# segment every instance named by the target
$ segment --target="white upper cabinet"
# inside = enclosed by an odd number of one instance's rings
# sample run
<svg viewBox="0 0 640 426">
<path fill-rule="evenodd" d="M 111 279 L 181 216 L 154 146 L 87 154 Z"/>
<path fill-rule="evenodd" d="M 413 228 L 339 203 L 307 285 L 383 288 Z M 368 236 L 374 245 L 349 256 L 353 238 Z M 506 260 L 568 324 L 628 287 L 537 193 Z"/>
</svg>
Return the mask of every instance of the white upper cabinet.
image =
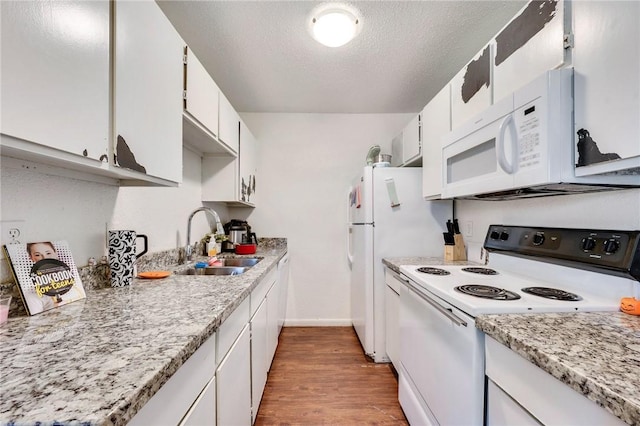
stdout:
<svg viewBox="0 0 640 426">
<path fill-rule="evenodd" d="M 491 73 L 492 51 L 491 45 L 487 45 L 451 80 L 451 118 L 452 128 L 456 128 L 484 110 L 492 104 L 492 84 Z"/>
<path fill-rule="evenodd" d="M 173 182 L 180 182 L 182 178 L 183 47 L 183 41 L 156 3 L 151 0 L 139 1 L 119 1 L 115 2 L 115 73 L 114 77 L 115 109 L 114 135 L 116 166 Z"/>
<path fill-rule="evenodd" d="M 231 206 L 242 207 L 254 207 L 255 203 L 257 154 L 258 142 L 245 124 L 239 120 L 240 130 L 239 152 L 237 157 L 231 157 L 227 155 L 205 155 L 202 160 L 202 202 L 224 202 Z"/>
<path fill-rule="evenodd" d="M 576 175 L 588 175 L 622 171 L 626 174 L 637 174 L 640 183 L 640 1 L 621 1 L 589 2 L 578 1 L 572 3 L 575 46 L 573 51 L 575 112 L 576 171 Z"/>
<path fill-rule="evenodd" d="M 218 120 L 219 88 L 195 55 L 188 47 L 185 50 L 186 65 L 185 94 L 185 111 L 211 133 L 214 137 L 218 137 Z"/>
<path fill-rule="evenodd" d="M 419 160 L 422 154 L 422 128 L 421 115 L 417 114 L 405 127 L 402 133 L 403 140 L 402 149 L 402 161 L 405 166 L 417 160 Z"/>
<path fill-rule="evenodd" d="M 422 113 L 422 124 L 423 152 L 422 159 L 423 181 L 423 196 L 428 199 L 440 199 L 442 188 L 442 137 L 448 133 L 451 129 L 450 86 L 446 85 L 425 107 Z"/>
<path fill-rule="evenodd" d="M 240 174 L 238 183 L 239 185 L 239 201 L 255 204 L 255 199 L 254 195 L 256 188 L 257 140 L 243 121 L 240 121 L 240 142 L 239 165 L 239 170 Z"/>
<path fill-rule="evenodd" d="M 71 153 L 73 157 L 107 161 L 109 130 L 109 41 L 110 11 L 109 1 L 0 1 L 2 66 L 1 83 L 1 133 L 13 138 L 2 138 L 3 155 L 6 147 L 14 147 L 26 152 L 36 152 L 43 147 L 54 149 L 48 155 L 56 157 Z"/>
<path fill-rule="evenodd" d="M 239 145 L 239 125 L 240 117 L 226 97 L 223 93 L 220 93 L 219 116 L 219 140 L 228 146 L 232 151 L 237 153 Z"/>
<path fill-rule="evenodd" d="M 500 31 L 493 41 L 494 56 L 493 63 L 493 78 L 494 102 L 498 101 L 536 78 L 546 71 L 558 68 L 565 64 L 564 23 L 564 1 L 558 1 L 530 2 Z"/>
<path fill-rule="evenodd" d="M 237 146 L 232 148 L 219 140 L 220 132 L 220 99 L 223 95 L 214 81 L 191 49 L 185 46 L 185 70 L 184 93 L 183 136 L 183 143 L 202 155 L 216 155 L 232 157 L 237 156 Z"/>
</svg>

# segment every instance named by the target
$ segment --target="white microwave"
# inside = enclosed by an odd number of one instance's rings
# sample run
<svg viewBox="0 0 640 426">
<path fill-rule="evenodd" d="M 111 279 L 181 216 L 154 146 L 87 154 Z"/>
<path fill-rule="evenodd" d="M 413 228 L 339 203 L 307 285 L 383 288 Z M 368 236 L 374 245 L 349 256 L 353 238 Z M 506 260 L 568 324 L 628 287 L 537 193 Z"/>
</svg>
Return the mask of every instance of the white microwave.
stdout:
<svg viewBox="0 0 640 426">
<path fill-rule="evenodd" d="M 492 105 L 485 111 L 443 138 L 442 158 L 443 181 L 442 198 L 467 198 L 492 200 L 587 192 L 637 187 L 637 176 L 604 175 L 577 177 L 575 173 L 576 148 L 574 143 L 573 96 L 573 68 L 548 71 L 522 88 Z"/>
</svg>

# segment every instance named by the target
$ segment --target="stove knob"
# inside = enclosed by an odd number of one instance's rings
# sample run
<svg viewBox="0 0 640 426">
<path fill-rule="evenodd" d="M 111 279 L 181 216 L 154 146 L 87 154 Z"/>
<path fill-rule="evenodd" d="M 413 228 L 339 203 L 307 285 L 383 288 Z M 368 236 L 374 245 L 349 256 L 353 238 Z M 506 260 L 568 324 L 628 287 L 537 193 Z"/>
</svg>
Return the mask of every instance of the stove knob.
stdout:
<svg viewBox="0 0 640 426">
<path fill-rule="evenodd" d="M 545 237 L 544 234 L 540 233 L 536 233 L 533 237 L 533 245 L 536 246 L 540 246 L 545 241 Z"/>
<path fill-rule="evenodd" d="M 612 254 L 614 253 L 619 249 L 620 245 L 619 241 L 615 239 L 610 239 L 604 242 L 604 250 L 606 254 Z"/>
<path fill-rule="evenodd" d="M 491 232 L 490 237 L 491 239 L 496 240 L 500 237 L 500 233 L 499 232 L 494 230 L 494 231 Z"/>
<path fill-rule="evenodd" d="M 504 241 L 508 240 L 509 236 L 509 234 L 507 232 L 503 231 L 500 235 L 500 239 Z"/>
<path fill-rule="evenodd" d="M 596 245 L 596 240 L 591 237 L 587 237 L 582 240 L 582 249 L 585 251 L 590 251 L 594 249 Z"/>
</svg>

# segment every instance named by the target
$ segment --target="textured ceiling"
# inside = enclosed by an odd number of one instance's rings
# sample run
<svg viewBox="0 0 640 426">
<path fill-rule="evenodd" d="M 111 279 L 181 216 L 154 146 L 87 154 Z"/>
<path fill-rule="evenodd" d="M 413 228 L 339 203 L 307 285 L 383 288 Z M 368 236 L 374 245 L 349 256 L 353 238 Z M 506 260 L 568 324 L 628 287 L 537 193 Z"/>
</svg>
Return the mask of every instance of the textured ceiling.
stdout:
<svg viewBox="0 0 640 426">
<path fill-rule="evenodd" d="M 159 5 L 238 112 L 396 113 L 418 112 L 527 2 L 521 0 L 491 1 L 355 1 L 347 3 L 360 12 L 362 31 L 352 42 L 337 48 L 327 48 L 312 39 L 306 27 L 311 11 L 323 2 L 307 1 L 158 1 Z"/>
</svg>

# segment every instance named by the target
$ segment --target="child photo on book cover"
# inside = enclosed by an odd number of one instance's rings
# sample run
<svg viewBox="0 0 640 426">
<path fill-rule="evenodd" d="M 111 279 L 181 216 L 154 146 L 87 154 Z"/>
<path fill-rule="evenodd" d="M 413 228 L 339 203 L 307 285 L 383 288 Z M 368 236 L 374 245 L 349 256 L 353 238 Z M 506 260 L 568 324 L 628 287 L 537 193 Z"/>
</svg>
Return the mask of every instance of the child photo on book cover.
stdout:
<svg viewBox="0 0 640 426">
<path fill-rule="evenodd" d="M 86 297 L 79 274 L 69 248 L 65 241 L 45 241 L 25 244 L 10 244 L 5 246 L 10 265 L 29 315 L 33 315 Z"/>
</svg>

